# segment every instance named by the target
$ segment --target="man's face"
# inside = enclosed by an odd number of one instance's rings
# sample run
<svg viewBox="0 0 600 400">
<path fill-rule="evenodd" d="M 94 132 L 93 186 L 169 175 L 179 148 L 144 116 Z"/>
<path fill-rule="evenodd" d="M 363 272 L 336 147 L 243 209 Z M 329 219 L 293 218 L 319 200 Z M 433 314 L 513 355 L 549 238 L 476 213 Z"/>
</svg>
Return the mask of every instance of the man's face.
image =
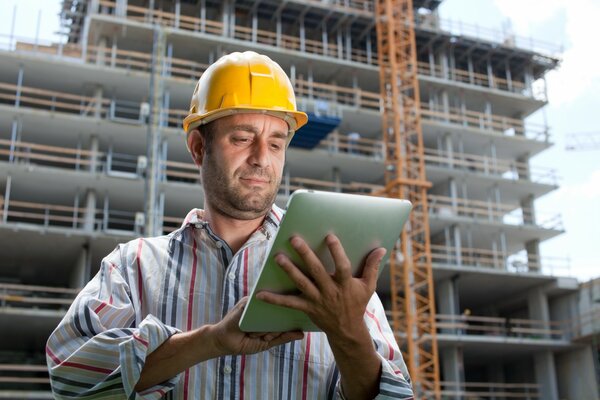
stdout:
<svg viewBox="0 0 600 400">
<path fill-rule="evenodd" d="M 247 220 L 262 217 L 269 211 L 275 199 L 281 180 L 285 158 L 286 142 L 288 127 L 286 122 L 276 117 L 262 114 L 237 114 L 217 119 L 207 134 L 214 135 L 205 149 L 202 158 L 202 179 L 206 200 L 215 211 L 236 219 Z"/>
</svg>

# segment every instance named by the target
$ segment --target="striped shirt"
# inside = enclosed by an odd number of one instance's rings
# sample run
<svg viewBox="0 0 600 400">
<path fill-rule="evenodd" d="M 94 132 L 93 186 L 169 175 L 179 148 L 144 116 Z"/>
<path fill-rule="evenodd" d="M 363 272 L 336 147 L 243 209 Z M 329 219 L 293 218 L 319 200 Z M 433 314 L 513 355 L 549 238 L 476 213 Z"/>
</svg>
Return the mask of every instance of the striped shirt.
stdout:
<svg viewBox="0 0 600 400">
<path fill-rule="evenodd" d="M 200 210 L 194 209 L 187 215 L 181 228 L 165 236 L 138 239 L 120 245 L 103 260 L 99 272 L 77 296 L 64 318 L 48 340 L 46 351 L 53 393 L 56 398 L 92 398 L 187 399 L 323 399 L 342 398 L 339 372 L 325 334 L 317 332 L 306 333 L 304 339 L 276 347 L 253 355 L 225 356 L 200 363 L 167 381 L 139 393 L 134 391 L 146 357 L 173 334 L 219 322 L 242 297 L 248 295 L 278 228 L 283 212 L 274 205 L 262 224 L 235 255 L 224 241 L 213 233 Z M 378 297 L 375 293 L 369 303 L 364 317 L 382 364 L 378 399 L 405 399 L 413 397 L 407 370 Z"/>
</svg>

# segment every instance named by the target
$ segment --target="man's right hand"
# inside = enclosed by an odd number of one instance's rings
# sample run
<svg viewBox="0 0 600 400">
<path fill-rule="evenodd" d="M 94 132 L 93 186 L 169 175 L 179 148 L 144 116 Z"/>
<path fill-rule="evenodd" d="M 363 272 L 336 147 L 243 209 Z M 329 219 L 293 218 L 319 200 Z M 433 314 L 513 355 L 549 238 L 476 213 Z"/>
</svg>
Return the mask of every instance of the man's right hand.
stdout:
<svg viewBox="0 0 600 400">
<path fill-rule="evenodd" d="M 243 297 L 228 313 L 223 320 L 211 327 L 214 334 L 215 346 L 218 351 L 224 355 L 234 355 L 251 354 L 264 351 L 270 348 L 303 338 L 303 333 L 300 331 L 257 333 L 242 332 L 239 327 L 239 322 L 249 297 Z"/>
<path fill-rule="evenodd" d="M 192 366 L 204 361 L 222 356 L 233 355 L 252 354 L 267 350 L 272 347 L 303 338 L 303 333 L 299 331 L 268 333 L 252 333 L 242 332 L 239 327 L 239 322 L 248 298 L 244 296 L 227 314 L 223 320 L 213 325 L 205 325 L 192 331 L 179 333 L 172 336 L 147 357 L 140 378 L 135 387 L 138 392 L 165 381 Z"/>
</svg>

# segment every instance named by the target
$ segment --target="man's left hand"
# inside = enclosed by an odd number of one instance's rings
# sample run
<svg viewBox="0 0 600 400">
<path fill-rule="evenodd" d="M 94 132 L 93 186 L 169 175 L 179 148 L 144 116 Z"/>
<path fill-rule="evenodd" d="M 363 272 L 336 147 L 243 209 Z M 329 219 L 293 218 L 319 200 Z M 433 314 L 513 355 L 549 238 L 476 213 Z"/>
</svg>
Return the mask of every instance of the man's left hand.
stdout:
<svg viewBox="0 0 600 400">
<path fill-rule="evenodd" d="M 257 298 L 266 302 L 299 310 L 307 314 L 312 321 L 327 335 L 330 341 L 352 339 L 352 332 L 363 325 L 363 317 L 367 305 L 375 290 L 379 266 L 385 253 L 385 248 L 377 248 L 367 256 L 361 277 L 353 277 L 350 262 L 341 243 L 335 235 L 331 234 L 324 238 L 334 261 L 336 271 L 332 274 L 328 273 L 322 263 L 304 240 L 297 236 L 290 239 L 292 246 L 302 259 L 306 267 L 304 274 L 285 254 L 278 254 L 275 260 L 288 275 L 300 291 L 301 295 L 283 295 L 263 291 L 257 294 Z"/>
</svg>

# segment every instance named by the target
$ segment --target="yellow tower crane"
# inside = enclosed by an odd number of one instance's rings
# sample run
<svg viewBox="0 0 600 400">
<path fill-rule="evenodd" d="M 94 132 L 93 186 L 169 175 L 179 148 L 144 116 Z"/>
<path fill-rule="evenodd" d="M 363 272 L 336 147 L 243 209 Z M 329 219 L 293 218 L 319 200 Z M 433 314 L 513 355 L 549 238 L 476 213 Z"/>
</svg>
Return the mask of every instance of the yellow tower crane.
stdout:
<svg viewBox="0 0 600 400">
<path fill-rule="evenodd" d="M 386 185 L 381 195 L 398 198 L 408 198 L 414 205 L 407 229 L 402 232 L 400 246 L 390 258 L 393 326 L 399 343 L 404 348 L 416 398 L 440 398 L 439 366 L 436 333 L 434 292 L 432 274 L 427 192 L 431 185 L 426 179 L 423 141 L 419 106 L 420 99 L 417 75 L 416 48 L 412 0 L 375 0 L 375 11 L 383 121 L 383 140 L 386 145 L 385 168 Z"/>
</svg>

